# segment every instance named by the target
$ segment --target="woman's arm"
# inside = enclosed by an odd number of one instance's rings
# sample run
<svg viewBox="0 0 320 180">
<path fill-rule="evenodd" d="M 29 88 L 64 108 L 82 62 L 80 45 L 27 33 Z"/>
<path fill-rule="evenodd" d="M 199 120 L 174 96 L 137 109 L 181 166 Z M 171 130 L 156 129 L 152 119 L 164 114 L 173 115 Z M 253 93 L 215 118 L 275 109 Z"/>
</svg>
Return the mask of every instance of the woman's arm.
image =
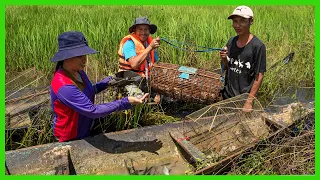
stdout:
<svg viewBox="0 0 320 180">
<path fill-rule="evenodd" d="M 93 104 L 88 97 L 75 86 L 73 85 L 65 85 L 58 90 L 57 96 L 59 100 L 77 112 L 85 116 L 92 118 L 96 118 L 103 117 L 113 112 L 122 110 L 129 109 L 131 108 L 131 104 L 129 102 L 128 97 L 126 97 L 120 100 L 113 101 L 108 103 L 96 105 Z"/>
</svg>

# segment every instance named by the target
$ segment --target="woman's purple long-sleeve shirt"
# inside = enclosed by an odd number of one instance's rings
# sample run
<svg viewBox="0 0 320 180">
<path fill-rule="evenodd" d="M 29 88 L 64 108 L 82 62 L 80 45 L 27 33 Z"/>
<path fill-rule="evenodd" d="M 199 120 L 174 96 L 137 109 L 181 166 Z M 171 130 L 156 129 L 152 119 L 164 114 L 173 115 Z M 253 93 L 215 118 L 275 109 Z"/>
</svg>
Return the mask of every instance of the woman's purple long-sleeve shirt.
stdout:
<svg viewBox="0 0 320 180">
<path fill-rule="evenodd" d="M 53 125 L 53 129 L 54 135 L 58 138 L 60 142 L 83 138 L 89 136 L 92 123 L 94 118 L 103 117 L 113 112 L 132 108 L 127 97 L 119 100 L 103 104 L 95 105 L 94 100 L 95 94 L 105 90 L 110 79 L 109 77 L 98 83 L 92 86 L 90 81 L 84 71 L 80 71 L 82 82 L 78 81 L 72 77 L 64 69 L 59 69 L 55 74 L 51 84 L 50 93 L 52 106 L 54 114 Z"/>
</svg>

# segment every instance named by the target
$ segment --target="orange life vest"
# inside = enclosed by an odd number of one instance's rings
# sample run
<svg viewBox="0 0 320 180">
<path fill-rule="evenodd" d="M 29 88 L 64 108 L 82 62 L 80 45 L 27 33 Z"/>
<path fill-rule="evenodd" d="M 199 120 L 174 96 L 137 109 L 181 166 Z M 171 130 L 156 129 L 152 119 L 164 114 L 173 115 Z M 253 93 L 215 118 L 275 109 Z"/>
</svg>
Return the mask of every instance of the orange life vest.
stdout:
<svg viewBox="0 0 320 180">
<path fill-rule="evenodd" d="M 131 39 L 134 42 L 137 56 L 142 53 L 145 49 L 144 45 L 142 43 L 139 39 L 135 34 L 131 34 L 126 36 L 121 40 L 120 45 L 118 52 L 120 58 L 119 59 L 119 71 L 123 71 L 130 70 L 136 72 L 143 77 L 145 77 L 145 74 L 146 58 L 143 62 L 138 68 L 134 69 L 131 66 L 130 62 L 125 60 L 125 58 L 122 51 L 123 50 L 123 46 L 125 43 L 127 41 Z M 153 49 L 150 53 L 150 61 L 151 61 L 148 67 L 148 75 L 150 75 L 150 70 L 155 61 L 154 56 L 155 58 L 154 51 Z M 150 35 L 147 40 L 148 44 L 150 44 L 152 40 L 152 38 Z"/>
</svg>

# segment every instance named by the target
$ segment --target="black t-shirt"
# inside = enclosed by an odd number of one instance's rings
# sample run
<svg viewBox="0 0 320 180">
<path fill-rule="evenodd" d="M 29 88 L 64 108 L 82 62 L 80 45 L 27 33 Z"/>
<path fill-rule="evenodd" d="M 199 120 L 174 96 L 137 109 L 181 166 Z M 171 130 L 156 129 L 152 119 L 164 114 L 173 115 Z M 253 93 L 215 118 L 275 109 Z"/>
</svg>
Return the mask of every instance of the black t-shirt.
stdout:
<svg viewBox="0 0 320 180">
<path fill-rule="evenodd" d="M 228 67 L 226 72 L 225 83 L 225 90 L 228 97 L 232 97 L 244 93 L 249 93 L 251 89 L 257 74 L 260 72 L 266 72 L 266 47 L 255 35 L 252 39 L 245 47 L 239 48 L 237 45 L 238 35 L 230 39 L 227 44 L 228 52 Z"/>
</svg>

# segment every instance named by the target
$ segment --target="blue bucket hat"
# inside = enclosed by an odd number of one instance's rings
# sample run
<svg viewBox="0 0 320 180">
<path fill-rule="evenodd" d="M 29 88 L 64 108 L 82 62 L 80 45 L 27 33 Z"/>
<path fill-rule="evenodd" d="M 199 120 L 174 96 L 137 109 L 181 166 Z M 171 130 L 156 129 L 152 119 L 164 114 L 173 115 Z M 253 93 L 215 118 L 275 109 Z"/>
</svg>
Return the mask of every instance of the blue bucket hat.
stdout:
<svg viewBox="0 0 320 180">
<path fill-rule="evenodd" d="M 74 57 L 79 56 L 96 53 L 97 51 L 89 47 L 86 39 L 82 33 L 77 31 L 70 31 L 62 33 L 58 37 L 58 52 L 54 53 L 56 54 L 51 58 L 51 62 L 55 62 L 62 61 L 66 59 Z"/>
<path fill-rule="evenodd" d="M 153 34 L 157 31 L 157 26 L 153 24 L 150 24 L 150 21 L 145 17 L 139 17 L 141 18 L 136 18 L 134 23 L 129 29 L 129 33 L 132 33 L 134 29 L 136 26 L 137 25 L 149 25 L 150 29 L 150 33 Z"/>
</svg>

